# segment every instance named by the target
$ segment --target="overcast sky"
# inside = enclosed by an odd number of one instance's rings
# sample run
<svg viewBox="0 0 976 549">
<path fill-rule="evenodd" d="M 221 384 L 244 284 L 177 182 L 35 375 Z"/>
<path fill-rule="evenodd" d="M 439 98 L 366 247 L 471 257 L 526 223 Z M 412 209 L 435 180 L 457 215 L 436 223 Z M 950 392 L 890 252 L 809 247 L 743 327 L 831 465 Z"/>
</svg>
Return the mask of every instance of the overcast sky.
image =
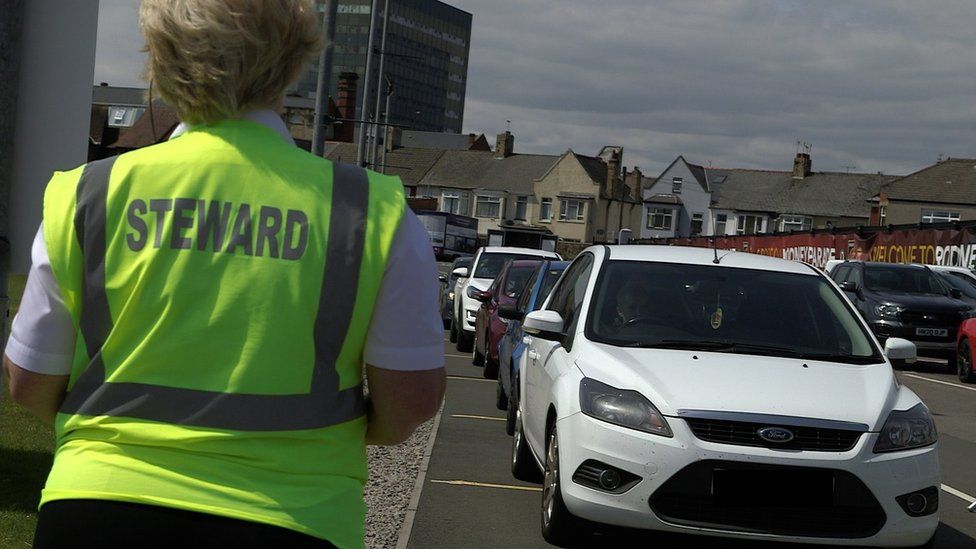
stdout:
<svg viewBox="0 0 976 549">
<path fill-rule="evenodd" d="M 724 168 L 791 169 L 797 140 L 812 143 L 813 170 L 909 173 L 936 161 L 938 155 L 976 158 L 976 43 L 973 39 L 976 3 L 969 0 L 835 0 L 492 0 L 450 0 L 451 4 L 474 14 L 464 131 L 496 135 L 511 119 L 517 152 L 559 154 L 569 148 L 591 156 L 608 143 L 625 147 L 624 164 L 655 176 L 680 154 L 690 162 Z M 136 24 L 138 0 L 101 0 L 95 79 L 117 85 L 141 85 L 142 43 Z"/>
</svg>

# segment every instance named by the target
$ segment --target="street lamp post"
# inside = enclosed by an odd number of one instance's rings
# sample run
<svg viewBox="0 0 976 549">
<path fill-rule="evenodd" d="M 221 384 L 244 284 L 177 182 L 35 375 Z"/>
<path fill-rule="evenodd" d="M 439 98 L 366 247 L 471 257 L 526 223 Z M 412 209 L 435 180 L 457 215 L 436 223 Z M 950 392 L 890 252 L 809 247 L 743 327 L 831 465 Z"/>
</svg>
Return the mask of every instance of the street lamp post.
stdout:
<svg viewBox="0 0 976 549">
<path fill-rule="evenodd" d="M 369 112 L 370 101 L 371 97 L 370 93 L 373 87 L 373 77 L 375 58 L 374 46 L 376 38 L 376 33 L 378 25 L 378 8 L 379 0 L 372 0 L 371 7 L 371 18 L 367 49 L 367 57 L 365 71 L 363 91 L 363 97 L 361 109 L 360 119 L 365 121 L 370 119 Z M 367 126 L 360 126 L 357 153 L 357 165 L 361 166 L 365 166 L 365 161 L 367 130 Z"/>
<path fill-rule="evenodd" d="M 324 150 L 325 133 L 323 122 L 328 105 L 328 96 L 330 91 L 336 24 L 336 17 L 338 0 L 325 0 L 325 7 L 323 17 L 323 28 L 325 35 L 325 43 L 319 59 L 319 68 L 316 92 L 316 100 L 313 124 L 312 153 L 318 156 L 323 156 Z"/>
</svg>

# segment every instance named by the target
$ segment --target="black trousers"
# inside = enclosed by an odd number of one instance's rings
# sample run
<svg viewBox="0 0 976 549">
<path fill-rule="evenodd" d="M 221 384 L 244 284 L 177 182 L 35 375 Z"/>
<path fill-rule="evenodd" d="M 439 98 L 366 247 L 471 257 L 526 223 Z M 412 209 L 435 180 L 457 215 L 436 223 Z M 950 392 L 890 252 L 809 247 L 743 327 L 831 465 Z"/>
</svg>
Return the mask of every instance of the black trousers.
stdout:
<svg viewBox="0 0 976 549">
<path fill-rule="evenodd" d="M 33 545 L 35 549 L 86 548 L 124 548 L 169 547 L 184 549 L 208 547 L 257 548 L 269 547 L 276 549 L 299 548 L 335 549 L 334 545 L 326 541 L 291 530 L 275 526 L 156 506 L 112 501 L 75 499 L 54 501 L 43 505 L 40 511 Z"/>
</svg>

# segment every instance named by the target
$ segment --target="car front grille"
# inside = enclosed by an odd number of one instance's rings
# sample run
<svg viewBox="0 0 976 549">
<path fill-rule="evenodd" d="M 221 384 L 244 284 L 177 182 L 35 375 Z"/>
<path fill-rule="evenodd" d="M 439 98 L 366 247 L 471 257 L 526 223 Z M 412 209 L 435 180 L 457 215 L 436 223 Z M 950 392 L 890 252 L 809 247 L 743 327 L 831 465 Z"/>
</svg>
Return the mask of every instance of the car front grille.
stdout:
<svg viewBox="0 0 976 549">
<path fill-rule="evenodd" d="M 904 323 L 916 326 L 924 326 L 946 328 L 950 328 L 953 332 L 962 320 L 962 318 L 958 313 L 952 312 L 932 312 L 908 310 L 900 312 L 899 318 Z"/>
<path fill-rule="evenodd" d="M 661 520 L 673 524 L 729 531 L 791 536 L 859 539 L 875 535 L 885 524 L 886 516 L 878 501 L 858 478 L 846 471 L 814 468 L 762 465 L 714 460 L 706 460 L 691 464 L 670 478 L 649 499 L 649 507 Z"/>
<path fill-rule="evenodd" d="M 817 427 L 735 421 L 715 419 L 707 419 L 686 417 L 685 420 L 696 437 L 705 441 L 735 445 L 763 447 L 775 449 L 794 450 L 807 450 L 831 452 L 841 452 L 851 450 L 863 433 L 857 431 Z M 794 438 L 788 442 L 769 442 L 759 437 L 759 431 L 769 427 L 787 429 L 793 433 Z"/>
</svg>

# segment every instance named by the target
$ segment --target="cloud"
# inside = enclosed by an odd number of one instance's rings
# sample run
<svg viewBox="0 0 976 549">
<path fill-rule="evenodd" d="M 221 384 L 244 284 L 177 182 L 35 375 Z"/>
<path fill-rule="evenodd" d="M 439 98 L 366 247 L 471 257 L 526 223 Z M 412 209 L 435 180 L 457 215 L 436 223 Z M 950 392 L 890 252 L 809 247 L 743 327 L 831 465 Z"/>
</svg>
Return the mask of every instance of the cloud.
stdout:
<svg viewBox="0 0 976 549">
<path fill-rule="evenodd" d="M 560 154 L 569 148 L 593 155 L 606 143 L 625 146 L 625 164 L 638 165 L 647 173 L 658 173 L 680 153 L 691 161 L 718 166 L 790 170 L 797 139 L 812 143 L 814 169 L 844 171 L 850 166 L 864 172 L 906 173 L 934 162 L 939 154 L 976 157 L 976 102 L 971 22 L 976 18 L 976 3 L 965 1 L 862 0 L 856 3 L 838 0 L 609 0 L 600 3 L 586 0 L 448 0 L 452 4 L 474 14 L 464 131 L 498 133 L 511 121 L 518 152 Z M 142 43 L 136 24 L 137 0 L 102 0 L 95 80 L 120 85 L 141 85 Z"/>
</svg>

